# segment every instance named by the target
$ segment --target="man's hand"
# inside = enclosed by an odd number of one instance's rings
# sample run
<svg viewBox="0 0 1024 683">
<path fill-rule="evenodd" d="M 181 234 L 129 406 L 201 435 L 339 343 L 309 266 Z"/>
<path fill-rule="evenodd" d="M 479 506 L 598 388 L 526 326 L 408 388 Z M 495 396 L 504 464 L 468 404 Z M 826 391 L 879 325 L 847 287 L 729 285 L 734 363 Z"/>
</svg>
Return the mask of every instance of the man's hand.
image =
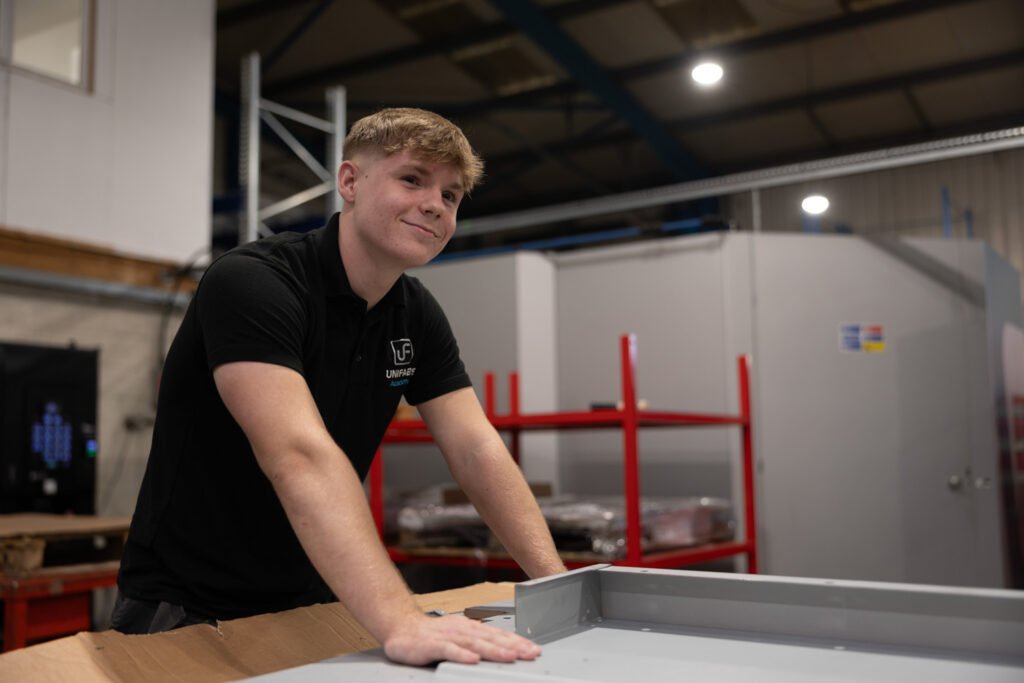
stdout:
<svg viewBox="0 0 1024 683">
<path fill-rule="evenodd" d="M 540 647 L 521 636 L 471 620 L 461 615 L 451 615 L 434 618 L 422 616 L 407 620 L 397 626 L 384 641 L 384 650 L 388 658 L 399 663 L 415 665 L 425 665 L 444 660 L 474 665 L 482 659 L 503 662 L 511 662 L 517 659 L 532 660 L 540 654 Z"/>
</svg>

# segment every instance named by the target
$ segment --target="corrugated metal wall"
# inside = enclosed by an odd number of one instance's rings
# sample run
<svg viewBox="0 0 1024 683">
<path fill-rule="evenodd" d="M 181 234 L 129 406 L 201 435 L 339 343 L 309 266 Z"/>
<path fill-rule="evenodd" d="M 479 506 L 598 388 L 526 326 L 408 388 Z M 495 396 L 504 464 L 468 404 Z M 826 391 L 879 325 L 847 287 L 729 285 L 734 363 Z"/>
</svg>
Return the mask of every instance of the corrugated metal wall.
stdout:
<svg viewBox="0 0 1024 683">
<path fill-rule="evenodd" d="M 832 204 L 820 220 L 822 232 L 834 232 L 843 225 L 857 234 L 942 237 L 943 229 L 941 190 L 949 187 L 953 208 L 953 237 L 965 237 L 964 209 L 973 211 L 973 234 L 975 239 L 983 240 L 1014 265 L 1018 272 L 1024 273 L 1024 148 L 1006 151 L 769 189 L 760 191 L 762 229 L 766 231 L 800 231 L 804 229 L 800 206 L 803 196 L 814 193 L 825 194 Z M 723 210 L 738 222 L 742 229 L 752 229 L 751 193 L 731 195 L 724 203 Z"/>
</svg>

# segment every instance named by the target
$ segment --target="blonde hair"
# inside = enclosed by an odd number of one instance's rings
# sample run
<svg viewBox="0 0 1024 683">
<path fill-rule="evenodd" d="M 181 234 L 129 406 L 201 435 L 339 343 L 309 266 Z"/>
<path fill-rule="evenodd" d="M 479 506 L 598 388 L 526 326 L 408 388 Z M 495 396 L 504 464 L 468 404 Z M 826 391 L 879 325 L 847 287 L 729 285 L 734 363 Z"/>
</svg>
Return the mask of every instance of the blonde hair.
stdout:
<svg viewBox="0 0 1024 683">
<path fill-rule="evenodd" d="M 474 151 L 461 129 L 450 121 L 435 113 L 415 108 L 388 108 L 358 120 L 352 127 L 344 142 L 344 156 L 346 160 L 361 152 L 382 152 L 387 155 L 407 150 L 435 163 L 450 164 L 459 170 L 463 179 L 464 189 L 467 193 L 477 185 L 483 174 L 483 162 Z"/>
</svg>

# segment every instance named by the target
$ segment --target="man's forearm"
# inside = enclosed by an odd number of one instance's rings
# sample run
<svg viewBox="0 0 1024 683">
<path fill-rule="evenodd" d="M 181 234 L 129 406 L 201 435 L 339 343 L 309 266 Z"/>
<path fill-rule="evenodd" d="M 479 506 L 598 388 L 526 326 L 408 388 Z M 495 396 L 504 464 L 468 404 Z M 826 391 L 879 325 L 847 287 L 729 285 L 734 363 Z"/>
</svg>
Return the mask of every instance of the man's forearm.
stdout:
<svg viewBox="0 0 1024 683">
<path fill-rule="evenodd" d="M 312 458 L 296 454 L 271 480 L 299 540 L 312 563 L 331 589 L 365 627 L 382 643 L 397 623 L 419 613 L 411 594 L 387 554 L 378 537 L 358 477 L 342 452 L 334 446 L 335 452 Z"/>
<path fill-rule="evenodd" d="M 485 521 L 508 551 L 530 577 L 535 578 L 565 571 L 565 567 L 557 553 L 550 532 L 533 495 L 521 473 L 498 435 L 494 434 L 477 445 L 467 457 L 459 459 L 462 465 L 453 465 L 453 475 L 476 507 Z"/>
</svg>

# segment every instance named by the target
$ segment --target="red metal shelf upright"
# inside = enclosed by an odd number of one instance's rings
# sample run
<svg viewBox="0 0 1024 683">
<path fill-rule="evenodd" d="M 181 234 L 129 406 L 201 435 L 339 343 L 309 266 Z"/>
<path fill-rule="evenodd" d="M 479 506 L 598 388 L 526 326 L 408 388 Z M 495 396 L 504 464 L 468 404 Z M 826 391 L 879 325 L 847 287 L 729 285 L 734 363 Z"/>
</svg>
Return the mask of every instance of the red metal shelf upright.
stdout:
<svg viewBox="0 0 1024 683">
<path fill-rule="evenodd" d="M 738 391 L 740 411 L 738 415 L 702 414 L 646 410 L 638 408 L 636 397 L 636 337 L 631 334 L 620 337 L 622 400 L 620 409 L 524 414 L 520 411 L 518 373 L 510 373 L 508 415 L 498 415 L 495 406 L 494 375 L 489 373 L 485 376 L 484 412 L 497 430 L 511 434 L 511 454 L 518 463 L 520 457 L 519 438 L 521 431 L 579 429 L 621 429 L 623 436 L 624 491 L 626 518 L 626 555 L 612 564 L 642 567 L 678 567 L 736 555 L 747 555 L 747 572 L 758 573 L 758 558 L 754 493 L 753 448 L 749 377 L 749 357 L 744 355 L 737 358 Z M 638 434 L 640 428 L 659 427 L 696 427 L 701 426 L 738 426 L 742 433 L 742 502 L 745 539 L 646 554 L 642 550 Z M 518 567 L 510 558 L 411 553 L 390 546 L 389 553 L 396 562 L 504 567 Z M 422 443 L 432 441 L 424 423 L 418 420 L 394 420 L 386 433 L 383 443 Z M 369 493 L 371 510 L 383 538 L 383 449 L 379 449 L 371 467 Z M 569 568 L 590 564 L 597 560 L 566 559 Z"/>
</svg>

